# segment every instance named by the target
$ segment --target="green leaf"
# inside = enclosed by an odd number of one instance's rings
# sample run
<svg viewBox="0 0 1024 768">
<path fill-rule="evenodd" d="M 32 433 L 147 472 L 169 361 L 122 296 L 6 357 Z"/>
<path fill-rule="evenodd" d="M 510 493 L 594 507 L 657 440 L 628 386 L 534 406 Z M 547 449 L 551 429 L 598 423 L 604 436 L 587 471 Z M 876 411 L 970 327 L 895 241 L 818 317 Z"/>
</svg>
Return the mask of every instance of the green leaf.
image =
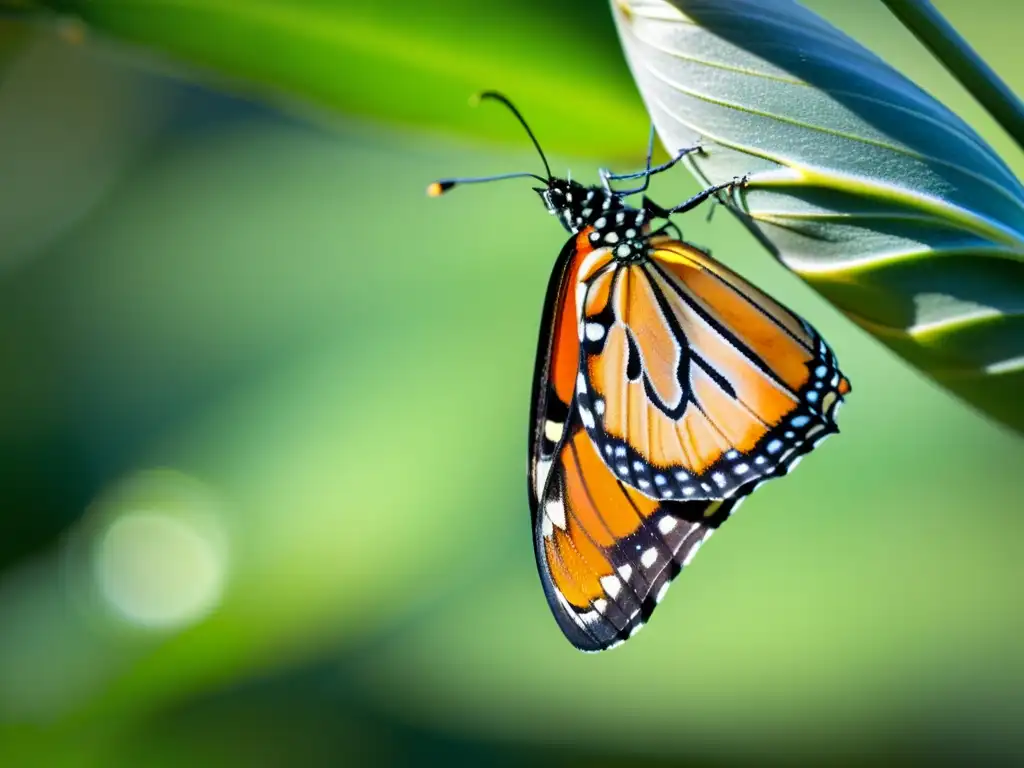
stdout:
<svg viewBox="0 0 1024 768">
<path fill-rule="evenodd" d="M 708 150 L 689 167 L 703 180 L 717 183 L 750 173 L 749 184 L 739 196 L 741 219 L 771 252 L 856 322 L 916 366 L 978 408 L 1020 431 L 1024 426 L 1024 278 L 1024 188 L 992 149 L 952 112 L 856 42 L 792 0 L 619 0 L 613 8 L 626 54 L 662 140 L 668 148 L 685 147 L 702 138 Z"/>
<path fill-rule="evenodd" d="M 173 63 L 175 73 L 189 72 L 240 91 L 421 127 L 452 129 L 469 134 L 522 140 L 521 130 L 505 115 L 468 109 L 469 96 L 484 89 L 499 89 L 513 96 L 551 150 L 608 158 L 636 157 L 643 149 L 648 120 L 614 42 L 616 36 L 608 13 L 584 12 L 589 3 L 569 2 L 562 11 L 549 11 L 543 2 L 448 0 L 442 4 L 399 0 L 387 3 L 353 3 L 324 0 L 151 0 L 44 0 L 48 8 L 81 21 L 90 32 L 131 43 L 138 52 L 154 53 Z"/>
<path fill-rule="evenodd" d="M 1020 148 L 1024 148 L 1024 104 L 956 30 L 928 0 L 881 0 L 887 7 L 971 94 L 1015 141 Z"/>
</svg>

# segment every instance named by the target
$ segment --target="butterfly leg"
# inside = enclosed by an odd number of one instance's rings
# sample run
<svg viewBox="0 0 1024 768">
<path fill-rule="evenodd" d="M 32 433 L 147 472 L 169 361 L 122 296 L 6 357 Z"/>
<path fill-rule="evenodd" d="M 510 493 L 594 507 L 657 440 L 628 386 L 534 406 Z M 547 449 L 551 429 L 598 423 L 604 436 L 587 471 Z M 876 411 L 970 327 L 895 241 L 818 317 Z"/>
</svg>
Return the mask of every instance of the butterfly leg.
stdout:
<svg viewBox="0 0 1024 768">
<path fill-rule="evenodd" d="M 642 185 L 633 189 L 617 191 L 616 194 L 623 195 L 637 194 L 647 189 L 652 175 L 663 172 L 671 168 L 688 155 L 703 150 L 703 146 L 700 141 L 690 147 L 680 149 L 676 155 L 666 162 L 658 166 L 651 167 L 654 147 L 655 130 L 652 123 L 650 134 L 645 169 L 637 172 L 624 174 L 615 174 L 606 169 L 600 169 L 599 175 L 606 190 L 611 191 L 611 182 L 638 178 L 643 177 Z"/>
<path fill-rule="evenodd" d="M 674 213 L 684 213 L 697 207 L 713 196 L 717 196 L 719 192 L 728 189 L 733 189 L 746 183 L 748 177 L 738 177 L 729 182 L 709 187 L 680 204 L 671 208 L 666 209 L 644 196 L 643 207 L 651 216 L 659 218 L 667 218 Z"/>
</svg>

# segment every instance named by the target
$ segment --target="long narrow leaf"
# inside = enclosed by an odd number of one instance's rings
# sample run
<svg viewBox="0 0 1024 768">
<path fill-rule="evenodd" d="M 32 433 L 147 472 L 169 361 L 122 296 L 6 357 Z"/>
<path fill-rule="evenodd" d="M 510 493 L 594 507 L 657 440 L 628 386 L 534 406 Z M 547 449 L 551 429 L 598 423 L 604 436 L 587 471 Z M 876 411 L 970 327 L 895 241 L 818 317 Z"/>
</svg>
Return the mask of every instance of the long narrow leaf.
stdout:
<svg viewBox="0 0 1024 768">
<path fill-rule="evenodd" d="M 928 0 L 881 0 L 889 9 L 972 95 L 1017 143 L 1019 147 L 1024 148 L 1024 103 Z"/>
<path fill-rule="evenodd" d="M 750 172 L 741 218 L 776 256 L 860 325 L 918 367 L 986 413 L 1024 432 L 1024 251 L 1024 188 L 989 146 L 961 119 L 873 54 L 793 0 L 619 0 L 612 4 L 627 58 L 662 139 L 669 148 L 684 147 L 701 138 L 709 150 L 690 166 L 704 181 L 719 182 Z"/>
<path fill-rule="evenodd" d="M 294 104 L 304 104 L 421 128 L 441 128 L 466 134 L 521 139 L 521 130 L 504 116 L 488 111 L 492 116 L 466 108 L 472 93 L 493 88 L 513 94 L 550 150 L 604 158 L 634 157 L 641 151 L 648 122 L 620 56 L 607 55 L 616 35 L 606 12 L 583 14 L 587 0 L 552 9 L 543 0 L 446 0 L 442 3 L 396 0 L 386 3 L 360 3 L 326 0 L 37 0 L 37 4 L 79 24 L 87 40 L 119 40 L 136 61 L 156 62 L 175 74 L 193 77 L 244 93 Z M 604 107 L 600 130 L 594 130 L 591 108 L 596 103 Z M 583 34 L 588 42 L 566 48 L 566 41 Z"/>
</svg>

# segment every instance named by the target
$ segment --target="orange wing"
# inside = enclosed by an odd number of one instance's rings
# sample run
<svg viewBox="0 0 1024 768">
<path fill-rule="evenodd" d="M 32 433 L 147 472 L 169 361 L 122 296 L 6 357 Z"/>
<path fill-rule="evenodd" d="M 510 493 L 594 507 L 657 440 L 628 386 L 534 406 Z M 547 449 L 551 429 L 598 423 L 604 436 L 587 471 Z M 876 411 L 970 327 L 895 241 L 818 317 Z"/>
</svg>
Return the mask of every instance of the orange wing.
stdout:
<svg viewBox="0 0 1024 768">
<path fill-rule="evenodd" d="M 563 633 L 579 649 L 592 652 L 616 646 L 636 633 L 648 620 L 678 572 L 689 563 L 701 545 L 742 500 L 737 497 L 723 501 L 657 501 L 619 482 L 602 462 L 576 413 L 572 413 L 544 491 L 533 507 L 535 549 L 541 580 L 550 606 Z"/>
<path fill-rule="evenodd" d="M 738 497 L 724 502 L 655 501 L 618 481 L 605 467 L 580 421 L 575 395 L 580 350 L 575 290 L 580 269 L 593 254 L 584 232 L 567 243 L 553 270 L 542 319 L 531 420 L 529 473 L 529 489 L 538 569 L 548 602 L 563 633 L 576 647 L 590 652 L 612 647 L 634 634 L 647 620 L 682 566 L 687 564 L 710 533 L 739 503 Z"/>
<path fill-rule="evenodd" d="M 579 265 L 581 364 L 577 382 L 580 417 L 609 469 L 621 480 L 655 499 L 714 499 L 752 490 L 759 481 L 785 472 L 827 435 L 837 432 L 834 413 L 850 386 L 838 369 L 834 355 L 810 325 L 702 251 L 675 239 L 653 238 L 651 257 L 642 262 L 620 263 L 601 250 L 589 254 Z"/>
</svg>

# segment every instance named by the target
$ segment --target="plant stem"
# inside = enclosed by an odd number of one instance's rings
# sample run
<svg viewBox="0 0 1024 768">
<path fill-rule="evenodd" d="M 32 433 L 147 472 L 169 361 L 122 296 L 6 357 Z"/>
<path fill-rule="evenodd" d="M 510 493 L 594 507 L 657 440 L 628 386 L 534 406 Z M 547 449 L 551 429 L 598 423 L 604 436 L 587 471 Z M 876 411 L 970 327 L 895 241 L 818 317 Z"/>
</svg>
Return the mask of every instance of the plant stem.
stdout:
<svg viewBox="0 0 1024 768">
<path fill-rule="evenodd" d="M 928 0 L 881 0 L 889 9 L 974 97 L 1017 143 L 1024 151 L 1024 104 L 1002 80 L 971 47 Z"/>
</svg>

